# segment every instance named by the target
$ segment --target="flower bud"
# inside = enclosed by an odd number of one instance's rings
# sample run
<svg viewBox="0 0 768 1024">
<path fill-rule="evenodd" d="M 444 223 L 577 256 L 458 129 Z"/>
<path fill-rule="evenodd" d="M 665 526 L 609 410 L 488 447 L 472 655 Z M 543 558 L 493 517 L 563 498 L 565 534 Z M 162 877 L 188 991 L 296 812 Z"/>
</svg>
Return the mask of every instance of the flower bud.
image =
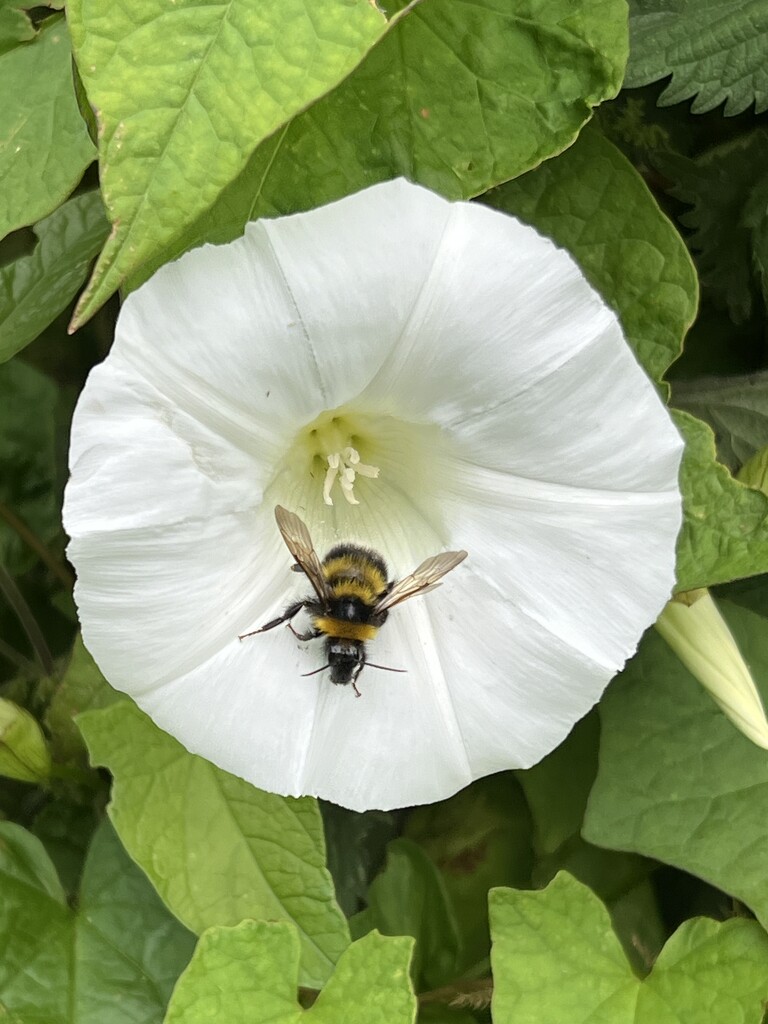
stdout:
<svg viewBox="0 0 768 1024">
<path fill-rule="evenodd" d="M 761 699 L 749 669 L 729 629 L 708 590 L 700 589 L 676 595 L 666 606 L 656 624 L 656 628 L 686 667 L 699 681 L 734 725 L 758 746 L 768 749 L 768 727 Z"/>
<path fill-rule="evenodd" d="M 31 714 L 11 701 L 0 698 L 0 775 L 25 782 L 42 783 L 50 776 L 51 758 L 40 726 Z"/>
</svg>

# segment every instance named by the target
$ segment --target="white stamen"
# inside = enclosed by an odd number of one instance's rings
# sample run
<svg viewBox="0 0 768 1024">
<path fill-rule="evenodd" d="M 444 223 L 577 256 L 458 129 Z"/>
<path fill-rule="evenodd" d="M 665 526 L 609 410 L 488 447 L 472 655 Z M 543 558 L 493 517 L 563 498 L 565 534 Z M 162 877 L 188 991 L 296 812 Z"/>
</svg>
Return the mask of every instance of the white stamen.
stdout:
<svg viewBox="0 0 768 1024">
<path fill-rule="evenodd" d="M 347 502 L 353 505 L 359 505 L 353 491 L 355 479 L 358 474 L 369 478 L 376 478 L 379 474 L 379 468 L 361 463 L 359 453 L 353 447 L 346 447 L 340 452 L 327 455 L 328 469 L 325 476 L 323 488 L 323 498 L 326 505 L 333 505 L 331 491 L 338 476 L 342 492 Z"/>
<path fill-rule="evenodd" d="M 329 505 L 333 504 L 330 494 L 333 484 L 339 471 L 340 457 L 337 453 L 327 457 L 329 467 L 325 476 L 323 490 L 323 496 L 325 504 Z"/>
</svg>

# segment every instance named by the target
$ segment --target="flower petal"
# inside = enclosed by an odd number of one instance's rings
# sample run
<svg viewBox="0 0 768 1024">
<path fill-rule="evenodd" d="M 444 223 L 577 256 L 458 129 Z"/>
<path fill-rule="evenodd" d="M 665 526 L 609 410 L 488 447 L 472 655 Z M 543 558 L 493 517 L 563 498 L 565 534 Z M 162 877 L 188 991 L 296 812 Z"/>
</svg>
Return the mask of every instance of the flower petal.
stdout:
<svg viewBox="0 0 768 1024">
<path fill-rule="evenodd" d="M 483 415 L 469 417 L 451 427 L 451 433 L 472 459 L 487 467 L 540 481 L 554 481 L 561 485 L 621 492 L 675 492 L 683 443 L 663 406 L 623 339 L 616 323 L 589 339 L 565 364 Z"/>
<path fill-rule="evenodd" d="M 91 532 L 138 529 L 257 508 L 264 484 L 265 462 L 238 448 L 174 403 L 146 380 L 116 350 L 104 364 L 93 369 L 74 415 L 70 453 L 71 478 L 65 494 L 64 526 L 72 538 Z"/>
<path fill-rule="evenodd" d="M 619 489 L 666 488 L 675 480 L 682 444 L 662 405 L 625 342 L 617 319 L 587 282 L 570 255 L 528 227 L 478 204 L 454 204 L 429 276 L 399 342 L 366 389 L 363 401 L 396 405 L 404 419 L 438 421 L 457 442 L 468 444 L 470 458 L 480 457 L 483 464 L 537 478 Z"/>
<path fill-rule="evenodd" d="M 358 682 L 363 697 L 351 702 L 344 690 L 327 686 L 320 701 L 305 772 L 305 791 L 334 794 L 334 800 L 355 809 L 429 803 L 487 773 L 511 767 L 528 767 L 554 747 L 596 700 L 610 675 L 530 624 L 469 573 L 459 570 L 440 590 L 395 609 L 378 639 L 370 646 L 370 659 L 376 663 L 406 670 L 405 674 L 387 674 L 366 666 Z"/>
<path fill-rule="evenodd" d="M 654 622 L 674 584 L 674 565 L 670 557 L 681 522 L 680 497 L 675 489 L 659 492 L 603 491 L 525 479 L 476 466 L 465 469 L 462 490 L 442 502 L 452 537 L 461 537 L 471 555 L 468 565 L 472 572 L 514 605 L 530 622 L 540 624 L 549 634 L 613 674 L 635 650 L 639 639 L 638 621 Z"/>
<path fill-rule="evenodd" d="M 569 361 L 585 345 L 617 321 L 586 280 L 571 257 L 533 229 L 478 203 L 446 204 L 447 217 L 438 247 L 399 341 L 368 386 L 365 397 L 371 401 L 393 395 L 404 418 L 437 420 L 446 425 L 475 415 L 483 417 L 499 403 L 505 403 Z M 396 268 L 388 273 L 392 287 Z"/>
<path fill-rule="evenodd" d="M 320 385 L 326 408 L 332 409 L 357 397 L 399 342 L 440 248 L 442 236 L 451 214 L 451 205 L 435 194 L 400 179 L 380 184 L 309 213 L 265 222 L 265 228 L 293 300 L 297 319 L 321 377 Z"/>
<path fill-rule="evenodd" d="M 451 206 L 434 194 L 400 180 L 386 183 L 309 213 L 246 225 L 245 235 L 226 246 L 205 246 L 160 269 L 139 291 L 129 296 L 121 311 L 118 351 L 175 403 L 240 446 L 251 450 L 262 437 L 284 436 L 357 394 L 397 340 L 433 261 Z"/>
<path fill-rule="evenodd" d="M 176 679 L 226 646 L 236 642 L 238 634 L 281 610 L 285 601 L 288 560 L 283 545 L 275 541 L 271 511 L 258 509 L 207 518 L 193 518 L 168 526 L 85 534 L 71 542 L 69 552 L 79 571 L 76 592 L 85 641 L 108 679 L 137 698 Z"/>
<path fill-rule="evenodd" d="M 141 706 L 163 727 L 170 729 L 192 750 L 203 750 L 215 763 L 263 788 L 293 795 L 332 795 L 335 802 L 356 810 L 393 807 L 434 801 L 491 771 L 532 765 L 557 744 L 595 701 L 612 673 L 558 642 L 490 592 L 483 582 L 471 577 L 447 583 L 441 592 L 397 610 L 368 652 L 372 662 L 407 671 L 390 674 L 367 665 L 359 679 L 362 698 L 356 699 L 350 686 L 331 686 L 326 675 L 301 678 L 324 663 L 322 641 L 300 644 L 286 628 L 220 647 L 210 659 L 178 678 L 136 695 Z M 499 657 L 510 669 L 499 671 Z"/>
<path fill-rule="evenodd" d="M 205 247 L 163 270 L 125 302 L 113 352 L 89 379 L 73 425 L 72 472 L 65 509 L 85 640 L 108 678 L 193 750 L 267 790 L 320 795 L 354 808 L 391 807 L 441 799 L 483 773 L 533 764 L 551 749 L 596 700 L 669 596 L 680 508 L 676 477 L 682 445 L 656 394 L 627 348 L 616 320 L 565 253 L 512 219 L 473 203 L 453 205 L 406 182 L 389 182 L 320 210 L 247 227 L 245 238 L 222 248 Z M 272 515 L 278 500 L 305 517 L 321 555 L 336 540 L 350 540 L 381 549 L 397 577 L 444 548 L 467 548 L 470 557 L 433 593 L 396 607 L 368 653 L 357 700 L 351 686 L 332 686 L 325 672 L 302 679 L 325 662 L 322 640 L 301 644 L 285 626 L 237 640 L 310 593 L 307 578 L 295 574 Z M 360 505 L 323 504 L 322 482 L 336 441 L 306 446 L 318 416 L 337 426 L 339 451 L 353 451 L 381 473 L 355 482 Z"/>
<path fill-rule="evenodd" d="M 332 686 L 325 672 L 305 679 L 302 674 L 323 666 L 323 641 L 300 644 L 285 627 L 222 649 L 214 658 L 169 685 L 154 690 L 139 701 L 160 726 L 171 729 L 192 750 L 204 749 L 213 762 L 263 788 L 291 795 L 332 795 L 335 802 L 353 809 L 385 808 L 438 799 L 448 786 L 452 792 L 472 780 L 451 709 L 447 715 L 420 670 L 397 674 L 365 668 L 359 680 L 362 697 L 356 698 L 351 686 Z M 427 656 L 408 647 L 408 636 L 395 624 L 391 639 L 398 652 L 392 667 L 422 669 Z M 198 701 L 205 690 L 205 714 L 201 716 Z M 221 680 L 222 686 L 209 685 L 209 680 Z M 371 648 L 379 658 L 379 644 Z"/>
</svg>

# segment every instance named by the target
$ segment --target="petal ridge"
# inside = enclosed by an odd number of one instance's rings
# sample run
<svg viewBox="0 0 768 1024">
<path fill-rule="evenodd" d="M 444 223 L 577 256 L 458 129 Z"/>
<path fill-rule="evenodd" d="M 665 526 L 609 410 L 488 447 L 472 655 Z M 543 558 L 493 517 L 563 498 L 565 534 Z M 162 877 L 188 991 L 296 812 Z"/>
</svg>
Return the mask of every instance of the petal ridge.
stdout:
<svg viewBox="0 0 768 1024">
<path fill-rule="evenodd" d="M 268 219 L 260 225 L 272 256 L 274 264 L 292 304 L 298 322 L 301 326 L 301 335 L 309 353 L 317 381 L 317 385 L 323 400 L 323 404 L 327 407 L 329 403 L 328 398 L 329 390 L 321 369 L 321 363 L 309 332 L 305 317 L 299 305 L 297 297 L 292 287 L 287 274 L 278 254 L 272 229 L 272 223 Z"/>
</svg>

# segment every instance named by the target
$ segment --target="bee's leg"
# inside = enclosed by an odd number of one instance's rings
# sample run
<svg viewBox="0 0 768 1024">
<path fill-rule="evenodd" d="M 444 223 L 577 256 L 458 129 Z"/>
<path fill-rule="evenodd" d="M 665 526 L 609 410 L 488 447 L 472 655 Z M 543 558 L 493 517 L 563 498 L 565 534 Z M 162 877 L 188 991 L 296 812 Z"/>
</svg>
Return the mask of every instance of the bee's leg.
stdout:
<svg viewBox="0 0 768 1024">
<path fill-rule="evenodd" d="M 290 622 L 288 624 L 289 628 L 295 637 L 301 641 L 307 641 L 318 638 L 322 635 L 321 631 L 314 628 L 306 633 L 300 633 L 296 631 Z"/>
<path fill-rule="evenodd" d="M 318 617 L 328 614 L 328 608 L 322 603 L 310 599 L 306 599 L 301 606 L 307 611 L 312 623 L 306 632 L 300 633 L 295 630 L 290 622 L 289 627 L 296 638 L 304 642 L 312 640 L 324 635 L 322 631 L 316 628 L 314 624 Z"/>
<path fill-rule="evenodd" d="M 365 653 L 364 648 L 360 653 L 360 658 L 359 665 L 352 675 L 351 680 L 355 696 L 359 698 L 362 695 L 357 686 L 357 680 L 366 662 Z"/>
<path fill-rule="evenodd" d="M 306 601 L 298 601 L 288 607 L 283 615 L 272 620 L 258 629 L 238 636 L 240 640 L 250 636 L 270 630 L 285 622 L 289 622 L 293 618 L 305 607 Z"/>
</svg>

